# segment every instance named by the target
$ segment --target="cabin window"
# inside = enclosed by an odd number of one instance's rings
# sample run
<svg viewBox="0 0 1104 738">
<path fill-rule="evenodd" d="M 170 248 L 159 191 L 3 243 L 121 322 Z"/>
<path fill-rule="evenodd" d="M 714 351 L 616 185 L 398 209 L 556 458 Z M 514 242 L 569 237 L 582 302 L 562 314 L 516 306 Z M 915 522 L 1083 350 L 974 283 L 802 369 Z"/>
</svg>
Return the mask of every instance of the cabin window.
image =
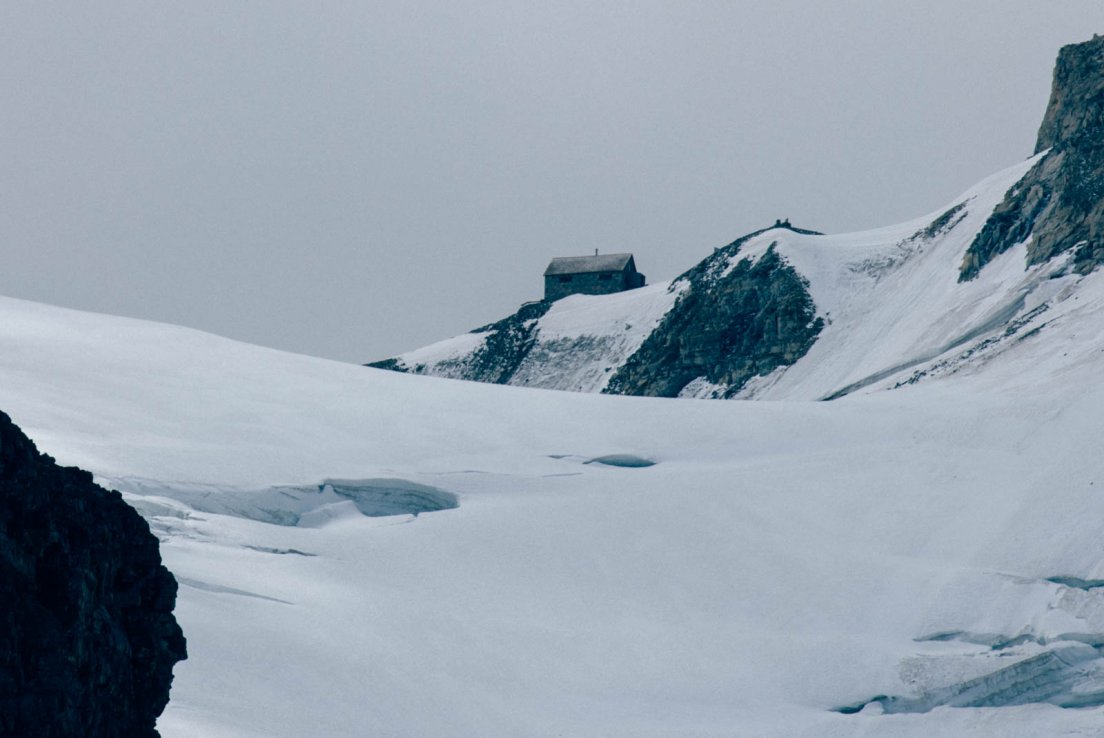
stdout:
<svg viewBox="0 0 1104 738">
<path fill-rule="evenodd" d="M 599 280 L 608 281 L 608 280 L 612 280 L 613 276 L 613 274 L 607 273 L 603 273 L 599 275 Z"/>
<path fill-rule="evenodd" d="M 560 283 L 568 283 L 572 281 L 572 275 L 560 275 L 558 278 Z"/>
</svg>

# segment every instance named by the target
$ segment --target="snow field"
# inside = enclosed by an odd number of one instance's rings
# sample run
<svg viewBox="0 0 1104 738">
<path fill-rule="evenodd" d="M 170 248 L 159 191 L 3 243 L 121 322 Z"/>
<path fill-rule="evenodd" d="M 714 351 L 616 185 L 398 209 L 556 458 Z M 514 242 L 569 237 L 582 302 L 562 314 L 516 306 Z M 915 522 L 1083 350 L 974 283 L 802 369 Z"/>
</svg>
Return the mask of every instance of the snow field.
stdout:
<svg viewBox="0 0 1104 738">
<path fill-rule="evenodd" d="M 883 694 L 908 694 L 916 657 L 946 655 L 950 678 L 973 676 L 970 644 L 920 643 L 913 639 L 944 631 L 1007 633 L 1044 627 L 1056 588 L 1046 576 L 1103 576 L 1098 530 L 1104 504 L 1091 485 L 1104 477 L 1091 432 L 1104 397 L 1075 383 L 1049 384 L 1041 374 L 1018 402 L 971 387 L 972 378 L 833 403 L 700 403 L 557 393 L 413 377 L 287 355 L 168 326 L 85 315 L 5 299 L 0 340 L 0 403 L 49 452 L 111 480 L 143 479 L 237 490 L 316 483 L 328 478 L 400 478 L 459 494 L 458 510 L 372 519 L 349 511 L 318 527 L 288 527 L 193 509 L 176 499 L 130 498 L 163 506 L 150 520 L 163 540 L 165 561 L 183 582 L 178 612 L 191 644 L 160 727 L 164 735 L 889 735 L 914 731 L 1018 730 L 1021 725 L 1082 730 L 1098 712 L 1034 705 L 987 711 L 940 709 L 922 715 L 844 716 L 830 710 Z M 658 462 L 645 469 L 583 463 L 604 454 L 633 454 Z M 1098 603 L 1070 617 L 1094 627 Z M 1011 587 L 996 610 L 992 591 Z M 1062 622 L 1050 629 L 1069 633 L 1078 623 Z"/>
<path fill-rule="evenodd" d="M 816 303 L 832 321 L 807 357 L 754 389 L 761 397 L 813 399 L 855 383 L 859 391 L 835 402 L 685 402 L 493 386 L 372 370 L 255 347 L 177 327 L 71 311 L 0 297 L 0 407 L 62 464 L 80 465 L 123 493 L 147 518 L 181 587 L 177 612 L 189 641 L 190 660 L 177 665 L 173 695 L 158 727 L 166 738 L 193 736 L 982 736 L 1099 735 L 1104 708 L 1064 709 L 1046 701 L 1099 703 L 1104 635 L 1104 580 L 1104 460 L 1099 453 L 1104 347 L 1104 276 L 1044 279 L 1060 264 L 1024 271 L 1021 250 L 1010 251 L 962 286 L 949 266 L 1027 162 L 965 194 L 962 221 L 936 240 L 904 242 L 933 218 L 849 238 L 767 234 L 742 252 L 753 257 L 771 242 L 809 279 Z M 626 347 L 669 309 L 675 295 L 658 285 L 611 298 L 567 298 L 542 318 L 543 341 L 624 333 Z M 373 518 L 361 513 L 414 509 L 429 487 L 457 496 L 454 509 Z M 572 382 L 594 381 L 606 353 L 586 357 Z M 985 327 L 1011 305 L 1023 321 L 1014 332 Z M 1037 667 L 1038 657 L 1075 652 L 1087 658 L 1070 666 Z M 880 391 L 918 370 L 926 380 L 891 392 Z M 987 707 L 942 707 L 964 694 Z M 910 703 L 929 711 L 881 715 Z M 856 715 L 836 711 L 871 703 Z"/>
</svg>

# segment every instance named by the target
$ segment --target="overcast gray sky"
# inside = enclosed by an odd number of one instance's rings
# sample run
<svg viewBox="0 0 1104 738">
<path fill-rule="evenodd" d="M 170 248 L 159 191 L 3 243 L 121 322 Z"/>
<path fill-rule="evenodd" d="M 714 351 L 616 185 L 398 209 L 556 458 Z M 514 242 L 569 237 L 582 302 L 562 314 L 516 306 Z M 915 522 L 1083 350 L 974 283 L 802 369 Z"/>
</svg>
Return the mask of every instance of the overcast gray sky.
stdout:
<svg viewBox="0 0 1104 738">
<path fill-rule="evenodd" d="M 669 280 L 724 243 L 781 217 L 830 233 L 887 225 L 937 209 L 976 181 L 1031 154 L 1058 48 L 1104 31 L 1104 1 L 1092 0 L 665 2 L 177 2 L 5 2 L 0 16 L 0 293 L 72 307 L 178 323 L 269 346 L 349 361 L 376 360 L 499 319 L 542 292 L 541 273 L 551 256 L 631 250 L 650 281 Z"/>
</svg>

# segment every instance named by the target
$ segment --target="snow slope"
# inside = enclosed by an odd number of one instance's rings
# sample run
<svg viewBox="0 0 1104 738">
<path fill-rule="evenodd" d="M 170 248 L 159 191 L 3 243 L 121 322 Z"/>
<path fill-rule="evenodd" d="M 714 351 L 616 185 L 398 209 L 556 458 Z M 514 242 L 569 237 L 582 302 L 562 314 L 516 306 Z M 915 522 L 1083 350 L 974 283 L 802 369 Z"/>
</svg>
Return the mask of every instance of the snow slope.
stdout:
<svg viewBox="0 0 1104 738">
<path fill-rule="evenodd" d="M 508 383 L 512 385 L 590 392 L 599 392 L 605 388 L 614 370 L 626 361 L 671 308 L 682 289 L 666 282 L 616 294 L 604 296 L 573 295 L 556 302 L 538 322 L 538 342 L 528 353 Z"/>
<path fill-rule="evenodd" d="M 547 312 L 527 327 L 534 333 L 534 340 L 505 384 L 584 392 L 600 392 L 605 388 L 613 374 L 640 346 L 644 339 L 658 326 L 685 286 L 665 282 L 611 295 L 572 295 L 553 303 Z M 482 331 L 456 336 L 395 357 L 399 368 L 415 373 L 458 379 L 471 378 L 471 358 L 485 346 L 488 332 Z"/>
<path fill-rule="evenodd" d="M 1097 381 L 1104 359 L 1104 280 L 1094 273 L 1050 299 L 1036 332 L 991 345 L 985 362 L 892 392 L 849 396 L 837 402 L 710 403 L 553 392 L 403 375 L 281 353 L 180 328 L 0 299 L 0 405 L 44 450 L 123 490 L 162 539 L 165 561 L 182 583 L 177 614 L 189 639 L 190 659 L 177 667 L 172 700 L 159 725 L 164 736 L 764 736 L 1099 735 L 1104 709 L 1051 704 L 1099 704 L 1103 687 L 1098 646 L 1104 636 L 1104 551 L 1101 547 L 1104 471 L 1098 440 L 1104 392 Z M 821 382 L 802 385 L 810 395 L 863 375 L 880 363 L 856 348 Z M 593 461 L 608 454 L 648 459 L 647 467 Z M 404 508 L 421 514 L 368 516 Z"/>
</svg>

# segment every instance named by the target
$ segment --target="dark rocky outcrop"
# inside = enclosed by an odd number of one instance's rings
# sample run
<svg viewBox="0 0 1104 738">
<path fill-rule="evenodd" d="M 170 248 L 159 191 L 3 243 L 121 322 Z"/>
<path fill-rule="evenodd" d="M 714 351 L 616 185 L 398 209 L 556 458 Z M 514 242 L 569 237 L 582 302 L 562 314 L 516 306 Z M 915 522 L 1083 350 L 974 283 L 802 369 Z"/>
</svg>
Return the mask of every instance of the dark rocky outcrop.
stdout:
<svg viewBox="0 0 1104 738">
<path fill-rule="evenodd" d="M 752 377 L 765 375 L 780 366 L 793 364 L 809 350 L 824 325 L 807 290 L 807 283 L 771 246 L 759 260 L 739 259 L 739 247 L 762 231 L 749 235 L 720 250 L 679 278 L 690 283 L 670 312 L 608 384 L 606 393 L 674 397 L 691 381 L 703 376 L 711 383 L 725 387 L 725 397 L 737 393 Z"/>
<path fill-rule="evenodd" d="M 1060 254 L 1072 251 L 1074 268 L 1084 274 L 1104 262 L 1104 36 L 1094 36 L 1093 40 L 1061 48 L 1055 68 L 1051 97 L 1037 138 L 1036 153 L 1048 152 L 1006 196 L 966 252 L 960 271 L 960 280 L 971 280 L 996 256 L 1031 237 L 1027 252 L 1028 264 L 1040 263 Z"/>
<path fill-rule="evenodd" d="M 4 414 L 0 413 L 0 710 L 0 735 L 44 738 L 156 736 L 155 721 L 167 703 L 174 664 L 185 657 L 185 639 L 172 614 L 178 584 L 162 565 L 157 541 L 145 521 L 114 492 L 96 486 L 87 471 L 57 466 L 51 457 L 38 453 L 33 443 Z"/>
<path fill-rule="evenodd" d="M 514 314 L 504 319 L 477 329 L 473 333 L 488 333 L 485 343 L 473 356 L 470 371 L 475 381 L 503 384 L 507 383 L 536 341 L 535 321 L 544 315 L 552 304 L 544 301 L 527 303 Z"/>
</svg>

